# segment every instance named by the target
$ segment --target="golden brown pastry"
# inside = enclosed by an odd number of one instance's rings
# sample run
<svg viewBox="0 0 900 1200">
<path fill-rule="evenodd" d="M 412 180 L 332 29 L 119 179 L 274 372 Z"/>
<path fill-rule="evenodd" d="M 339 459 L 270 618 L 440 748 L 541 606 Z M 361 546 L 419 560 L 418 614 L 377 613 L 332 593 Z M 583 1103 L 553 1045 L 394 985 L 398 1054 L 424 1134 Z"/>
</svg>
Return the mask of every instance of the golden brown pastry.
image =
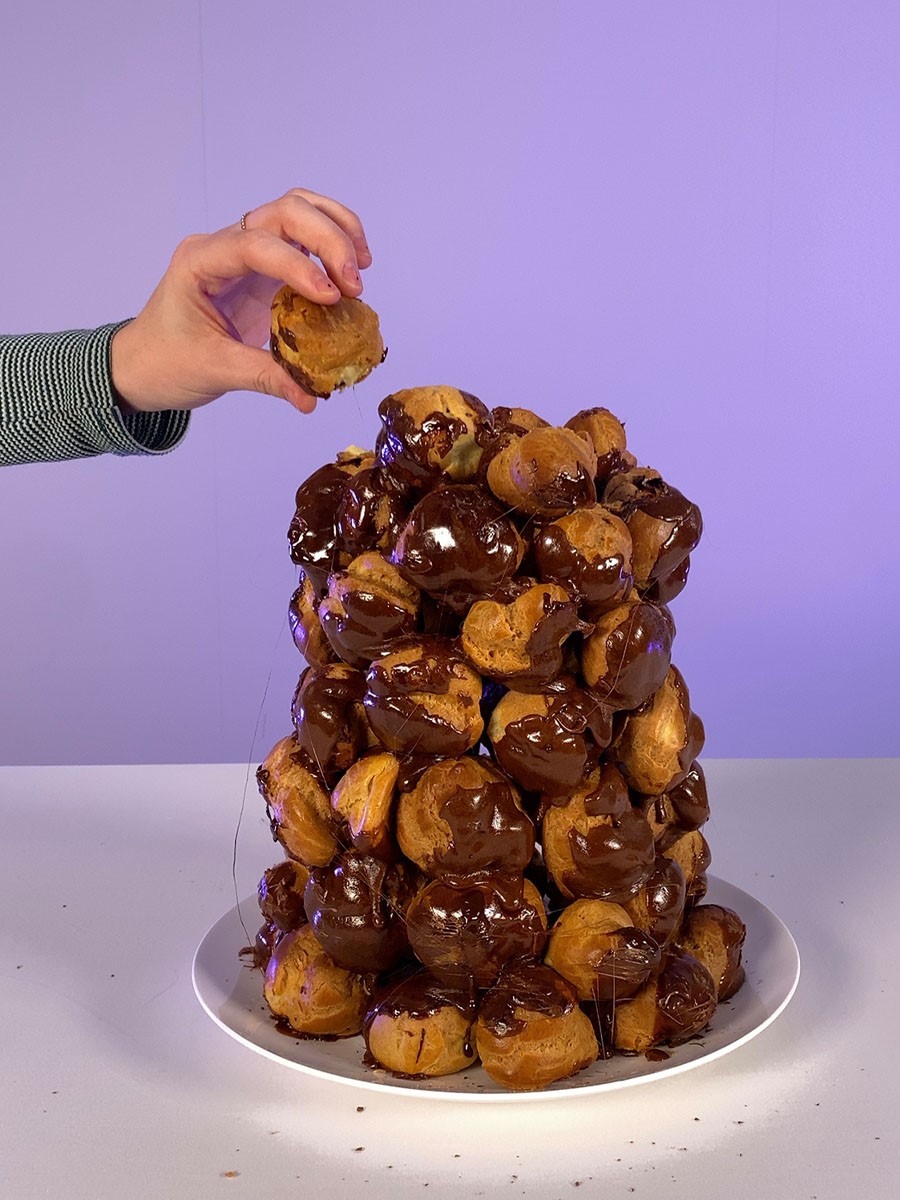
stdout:
<svg viewBox="0 0 900 1200">
<path fill-rule="evenodd" d="M 487 471 L 487 482 L 492 492 L 504 504 L 528 514 L 552 517 L 560 516 L 575 507 L 594 503 L 597 497 L 594 479 L 597 463 L 596 454 L 589 439 L 569 429 L 546 426 L 536 428 L 519 437 L 514 437 L 490 460 Z"/>
<path fill-rule="evenodd" d="M 615 1048 L 630 1053 L 642 1053 L 661 1043 L 676 1045 L 699 1033 L 709 1022 L 717 1007 L 716 986 L 707 968 L 689 954 L 676 951 L 667 957 L 659 974 L 647 983 L 632 997 L 617 1004 L 615 1009 L 613 1037 Z"/>
<path fill-rule="evenodd" d="M 649 877 L 633 896 L 623 901 L 623 907 L 628 912 L 632 925 L 650 934 L 663 950 L 671 944 L 680 928 L 686 904 L 686 886 L 683 872 L 677 863 L 658 854 Z"/>
<path fill-rule="evenodd" d="M 586 691 L 574 685 L 574 681 L 558 678 L 547 691 L 540 693 L 507 691 L 492 709 L 488 725 L 488 734 L 494 755 L 503 771 L 523 788 L 550 796 L 567 795 L 580 784 L 589 765 L 593 765 L 600 752 L 608 746 L 612 735 L 611 712 Z"/>
<path fill-rule="evenodd" d="M 354 558 L 345 569 L 329 575 L 327 594 L 318 605 L 318 616 L 324 633 L 337 656 L 353 667 L 366 670 L 374 658 L 385 651 L 393 640 L 415 633 L 420 599 L 419 589 L 405 579 L 394 565 L 376 552 L 369 551 Z"/>
<path fill-rule="evenodd" d="M 702 532 L 702 518 L 698 507 L 665 482 L 657 471 L 647 468 L 638 468 L 612 476 L 603 492 L 603 503 L 626 522 L 632 538 L 635 585 L 642 591 L 673 578 L 673 574 L 699 542 Z"/>
<path fill-rule="evenodd" d="M 508 686 L 524 691 L 542 691 L 562 670 L 565 643 L 570 636 L 584 627 L 577 614 L 577 608 L 564 588 L 554 583 L 538 583 L 532 580 L 516 581 L 492 599 L 476 601 L 470 608 L 462 626 L 461 643 L 463 651 L 479 672 Z"/>
<path fill-rule="evenodd" d="M 374 1061 L 396 1075 L 412 1078 L 444 1076 L 462 1070 L 476 1060 L 472 1024 L 474 1015 L 466 991 L 441 983 L 424 970 L 410 974 L 404 973 L 389 979 L 376 994 L 366 1017 L 364 1032 L 368 1053 Z"/>
<path fill-rule="evenodd" d="M 428 386 L 401 390 L 385 398 L 379 406 L 382 429 L 376 442 L 376 455 L 388 478 L 401 489 L 423 490 L 439 482 L 458 483 L 474 478 L 478 471 L 491 423 L 490 413 L 481 401 L 470 393 L 448 386 Z"/>
<path fill-rule="evenodd" d="M 466 756 L 441 760 L 427 768 L 410 791 L 401 793 L 397 807 L 397 838 L 403 853 L 429 876 L 459 876 L 497 872 L 520 875 L 531 861 L 535 843 L 533 823 L 522 809 L 517 789 L 488 759 Z"/>
<path fill-rule="evenodd" d="M 544 963 L 520 962 L 509 966 L 482 1000 L 475 1028 L 476 1047 L 484 1069 L 492 1079 L 513 1090 L 534 1090 L 573 1076 L 597 1059 L 598 1045 L 590 1020 L 580 1008 L 574 987 Z"/>
<path fill-rule="evenodd" d="M 333 392 L 358 383 L 383 361 L 386 355 L 377 315 L 369 306 L 359 299 L 343 297 L 330 306 L 317 304 L 285 285 L 276 294 L 272 302 L 270 347 L 273 356 L 310 395 L 326 398 Z"/>
<path fill-rule="evenodd" d="M 726 1000 L 737 992 L 744 980 L 745 975 L 741 960 L 746 927 L 737 913 L 726 907 L 713 904 L 701 904 L 692 908 L 686 917 L 678 941 L 683 950 L 697 959 L 708 969 L 716 985 L 718 1001 Z"/>
<path fill-rule="evenodd" d="M 326 637 L 318 616 L 315 590 L 305 572 L 301 571 L 299 584 L 291 598 L 288 611 L 288 620 L 294 642 L 297 648 L 311 666 L 320 668 L 337 659 L 337 655 Z"/>
<path fill-rule="evenodd" d="M 630 996 L 644 984 L 660 963 L 660 947 L 650 935 L 634 927 L 627 911 L 620 905 L 605 900 L 579 899 L 566 906 L 551 929 L 544 961 L 572 983 L 582 1001 L 614 1001 Z"/>
<path fill-rule="evenodd" d="M 291 735 L 280 740 L 273 748 L 257 772 L 257 783 L 266 804 L 273 836 L 280 842 L 289 855 L 309 867 L 326 865 L 338 850 L 338 843 L 328 795 L 312 765 L 299 747 L 295 736 Z"/>
<path fill-rule="evenodd" d="M 541 579 L 561 583 L 582 604 L 585 615 L 592 620 L 602 613 L 620 605 L 627 597 L 633 582 L 631 537 L 626 524 L 601 505 L 595 504 L 576 509 L 540 526 L 534 535 L 534 552 Z"/>
<path fill-rule="evenodd" d="M 663 682 L 650 701 L 628 716 L 612 751 L 619 766 L 632 788 L 645 795 L 656 795 L 666 792 L 684 779 L 704 743 L 704 730 L 700 718 L 691 711 L 689 695 L 682 674 L 671 665 Z"/>
<path fill-rule="evenodd" d="M 604 407 L 594 407 L 582 410 L 566 423 L 566 427 L 589 439 L 597 456 L 597 465 L 595 473 L 598 484 L 603 484 L 612 474 L 630 466 L 626 452 L 626 435 L 624 426 L 614 414 Z"/>
<path fill-rule="evenodd" d="M 366 676 L 365 708 L 369 724 L 384 747 L 401 754 L 460 755 L 475 745 L 484 729 L 480 710 L 481 678 L 447 638 L 424 637 L 402 639 L 393 645 L 390 652 L 373 662 Z"/>
<path fill-rule="evenodd" d="M 333 811 L 346 827 L 349 839 L 354 848 L 365 854 L 387 861 L 393 861 L 397 856 L 397 848 L 393 831 L 394 823 L 395 789 L 401 764 L 396 756 L 388 752 L 376 752 L 365 755 L 352 764 L 340 779 L 332 792 L 331 803 Z"/>
<path fill-rule="evenodd" d="M 499 875 L 452 882 L 439 879 L 431 882 L 415 897 L 407 911 L 408 936 L 415 955 L 424 966 L 441 981 L 471 991 L 492 986 L 506 962 L 515 958 L 540 956 L 546 941 L 546 916 L 541 896 L 528 879 Z"/>
<path fill-rule="evenodd" d="M 545 865 L 564 898 L 589 897 L 623 902 L 636 893 L 651 873 L 655 860 L 655 847 L 652 833 L 644 816 L 632 806 L 624 779 L 615 766 L 607 762 L 590 773 L 565 803 L 552 803 L 544 811 L 541 840 Z"/>
<path fill-rule="evenodd" d="M 600 616 L 593 632 L 585 639 L 581 661 L 583 675 L 591 690 L 610 708 L 628 710 L 635 709 L 652 696 L 663 683 L 671 661 L 671 648 L 675 632 L 674 623 L 667 609 L 640 599 L 632 592 L 624 603 Z"/>
<path fill-rule="evenodd" d="M 324 1037 L 346 1037 L 361 1033 L 371 994 L 371 978 L 339 967 L 320 946 L 309 925 L 280 938 L 273 950 L 265 973 L 264 996 L 272 1012 L 294 1031 L 302 1035 Z"/>
<path fill-rule="evenodd" d="M 697 830 L 688 832 L 672 831 L 670 835 L 661 839 L 658 849 L 663 856 L 677 863 L 685 879 L 687 903 L 696 903 L 705 895 L 707 888 L 706 872 L 711 862 L 711 854 L 709 846 L 702 832 Z"/>
</svg>

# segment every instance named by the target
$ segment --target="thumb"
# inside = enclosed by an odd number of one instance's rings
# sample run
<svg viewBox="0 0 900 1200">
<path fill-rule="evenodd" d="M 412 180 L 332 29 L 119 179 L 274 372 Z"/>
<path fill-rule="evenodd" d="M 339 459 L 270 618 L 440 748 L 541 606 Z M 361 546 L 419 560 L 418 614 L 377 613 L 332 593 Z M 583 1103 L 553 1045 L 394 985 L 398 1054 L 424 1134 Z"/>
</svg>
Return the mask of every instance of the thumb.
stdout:
<svg viewBox="0 0 900 1200">
<path fill-rule="evenodd" d="M 232 341 L 223 348 L 221 368 L 226 381 L 224 390 L 244 390 L 280 397 L 302 412 L 309 413 L 316 407 L 317 399 L 304 391 L 274 359 L 267 350 Z"/>
</svg>

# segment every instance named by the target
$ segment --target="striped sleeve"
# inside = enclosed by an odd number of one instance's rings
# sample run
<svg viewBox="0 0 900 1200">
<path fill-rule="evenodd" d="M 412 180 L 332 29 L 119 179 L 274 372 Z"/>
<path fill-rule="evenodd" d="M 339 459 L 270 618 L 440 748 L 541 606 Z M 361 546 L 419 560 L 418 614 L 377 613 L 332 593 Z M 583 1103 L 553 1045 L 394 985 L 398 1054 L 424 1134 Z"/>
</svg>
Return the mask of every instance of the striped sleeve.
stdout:
<svg viewBox="0 0 900 1200">
<path fill-rule="evenodd" d="M 127 321 L 88 330 L 0 336 L 0 465 L 63 460 L 102 454 L 133 455 L 162 454 L 174 448 L 183 438 L 189 424 L 189 413 L 173 412 L 125 414 L 118 408 L 110 371 L 110 347 L 113 336 Z"/>
</svg>

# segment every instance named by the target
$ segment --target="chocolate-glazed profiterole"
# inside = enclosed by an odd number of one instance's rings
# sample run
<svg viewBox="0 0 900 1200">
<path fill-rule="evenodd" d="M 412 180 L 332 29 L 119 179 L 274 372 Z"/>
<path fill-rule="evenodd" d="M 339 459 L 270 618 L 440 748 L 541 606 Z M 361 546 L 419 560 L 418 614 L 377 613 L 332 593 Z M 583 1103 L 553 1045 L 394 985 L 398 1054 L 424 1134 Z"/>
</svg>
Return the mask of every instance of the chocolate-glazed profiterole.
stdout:
<svg viewBox="0 0 900 1200">
<path fill-rule="evenodd" d="M 702 533 L 702 519 L 699 508 L 663 480 L 659 473 L 646 467 L 613 475 L 603 492 L 603 504 L 625 520 L 632 538 L 635 585 L 643 591 L 670 576 L 697 545 Z"/>
<path fill-rule="evenodd" d="M 577 607 L 565 589 L 557 584 L 521 579 L 498 591 L 494 599 L 475 601 L 463 622 L 460 642 L 465 655 L 481 673 L 506 685 L 524 691 L 542 691 L 562 671 L 565 643 L 570 636 L 587 628 L 578 616 Z"/>
<path fill-rule="evenodd" d="M 374 662 L 367 673 L 364 703 L 369 723 L 382 744 L 394 752 L 453 756 L 461 754 L 476 744 L 484 728 L 480 711 L 481 679 L 448 639 L 420 637 L 406 639 L 394 644 L 390 652 Z"/>
<path fill-rule="evenodd" d="M 407 515 L 408 505 L 380 465 L 362 467 L 347 479 L 339 496 L 335 516 L 335 528 L 339 546 L 354 558 L 368 550 L 376 550 L 387 555 L 394 544 L 399 529 Z"/>
<path fill-rule="evenodd" d="M 473 1016 L 469 995 L 465 989 L 451 987 L 420 969 L 411 974 L 403 973 L 389 977 L 376 994 L 365 1019 L 364 1034 L 369 1054 L 374 1061 L 394 1074 L 409 1078 L 425 1078 L 452 1074 L 472 1064 L 476 1058 L 472 1028 Z"/>
<path fill-rule="evenodd" d="M 387 861 L 394 861 L 398 855 L 393 829 L 395 792 L 400 769 L 400 761 L 390 752 L 374 752 L 360 758 L 352 764 L 338 782 L 332 793 L 331 802 L 334 813 L 346 828 L 351 845 L 362 853 Z"/>
<path fill-rule="evenodd" d="M 270 346 L 273 357 L 311 395 L 326 398 L 333 392 L 358 383 L 385 359 L 386 351 L 381 336 L 377 314 L 360 299 L 343 296 L 334 304 L 319 305 L 285 285 L 276 294 L 272 301 Z"/>
<path fill-rule="evenodd" d="M 317 594 L 325 590 L 328 575 L 334 570 L 346 566 L 351 556 L 341 548 L 335 526 L 335 515 L 345 483 L 360 467 L 365 459 L 350 457 L 319 468 L 297 489 L 295 500 L 295 511 L 288 530 L 288 539 L 292 561 L 302 567 Z"/>
<path fill-rule="evenodd" d="M 716 985 L 718 1001 L 722 1001 L 730 998 L 740 988 L 746 974 L 742 965 L 742 949 L 746 934 L 746 926 L 736 912 L 729 908 L 713 904 L 701 904 L 692 908 L 687 915 L 679 939 L 681 949 L 694 957 L 708 969 Z"/>
<path fill-rule="evenodd" d="M 698 830 L 682 833 L 674 829 L 658 843 L 660 854 L 678 864 L 685 879 L 687 905 L 697 903 L 705 895 L 707 888 L 706 873 L 711 863 L 711 855 L 710 848 L 702 832 Z"/>
<path fill-rule="evenodd" d="M 333 821 L 328 796 L 312 763 L 298 745 L 295 734 L 277 742 L 257 772 L 257 782 L 266 805 L 273 837 L 278 840 L 290 856 L 311 867 L 324 865 L 331 861 L 338 848 L 335 825 Z"/>
<path fill-rule="evenodd" d="M 569 429 L 547 426 L 534 429 L 519 437 L 514 437 L 490 460 L 487 470 L 487 482 L 492 492 L 502 503 L 527 514 L 551 517 L 561 516 L 573 508 L 595 502 L 597 497 L 594 477 L 596 470 L 596 455 L 590 441 Z"/>
<path fill-rule="evenodd" d="M 407 911 L 407 926 L 410 943 L 418 959 L 442 982 L 473 990 L 491 986 L 496 980 L 504 964 L 514 958 L 540 956 L 546 942 L 546 917 L 540 895 L 534 885 L 522 877 L 495 876 L 491 878 L 473 879 L 457 884 L 442 880 L 433 880 L 415 897 Z"/>
<path fill-rule="evenodd" d="M 692 763 L 704 745 L 704 729 L 699 717 L 691 711 L 688 691 L 680 672 L 672 665 L 662 684 L 650 701 L 628 716 L 613 749 L 614 756 L 631 787 L 644 795 L 655 795 L 669 790 L 685 778 Z"/>
<path fill-rule="evenodd" d="M 294 642 L 297 648 L 312 667 L 323 667 L 330 662 L 336 661 L 337 657 L 323 630 L 317 611 L 317 596 L 310 580 L 302 570 L 299 583 L 293 594 L 289 603 L 288 620 Z"/>
<path fill-rule="evenodd" d="M 465 482 L 476 475 L 491 422 L 490 413 L 478 397 L 453 387 L 436 386 L 406 389 L 388 396 L 381 403 L 378 411 L 383 425 L 376 444 L 376 456 L 393 483 L 403 489 L 423 490 L 439 482 Z"/>
<path fill-rule="evenodd" d="M 400 532 L 392 557 L 406 578 L 456 612 L 465 613 L 473 600 L 488 594 L 508 581 L 518 569 L 524 550 L 524 544 L 512 520 L 490 494 L 475 485 L 450 485 L 435 489 L 417 503 Z"/>
<path fill-rule="evenodd" d="M 309 924 L 279 939 L 272 952 L 265 974 L 264 994 L 271 1011 L 291 1030 L 301 1035 L 321 1037 L 346 1037 L 361 1033 L 370 998 L 371 978 L 339 967 L 321 947 Z"/>
<path fill-rule="evenodd" d="M 641 1053 L 661 1043 L 676 1045 L 699 1033 L 709 1022 L 717 1005 L 715 984 L 707 968 L 689 954 L 675 952 L 667 957 L 658 975 L 646 984 L 632 997 L 616 1005 L 614 1020 L 614 1044 L 620 1050 L 631 1053 Z"/>
<path fill-rule="evenodd" d="M 674 623 L 667 609 L 639 599 L 632 594 L 625 602 L 600 617 L 593 632 L 585 639 L 581 661 L 584 678 L 596 695 L 612 709 L 635 709 L 651 697 L 664 682 L 671 660 L 671 648 L 675 632 Z"/>
<path fill-rule="evenodd" d="M 301 674 L 292 703 L 292 715 L 299 743 L 315 764 L 325 781 L 330 783 L 353 763 L 358 755 L 370 742 L 362 704 L 365 688 L 365 676 L 344 663 L 332 663 L 320 669 L 308 668 Z"/>
<path fill-rule="evenodd" d="M 535 847 L 534 826 L 520 806 L 518 793 L 509 780 L 486 759 L 467 756 L 442 760 L 429 767 L 419 778 L 413 789 L 400 795 L 397 806 L 397 838 L 403 853 L 429 876 L 447 876 L 457 878 L 494 872 L 521 874 L 530 862 Z"/>
<path fill-rule="evenodd" d="M 566 422 L 566 427 L 588 438 L 594 449 L 597 459 L 595 474 L 597 484 L 602 485 L 614 473 L 634 464 L 626 453 L 626 434 L 623 424 L 605 407 L 594 407 L 582 410 Z"/>
<path fill-rule="evenodd" d="M 631 538 L 626 525 L 601 505 L 596 504 L 577 509 L 539 527 L 534 534 L 534 552 L 541 579 L 562 583 L 582 605 L 585 615 L 592 619 L 622 603 L 632 587 Z"/>
<path fill-rule="evenodd" d="M 485 1070 L 492 1079 L 513 1090 L 534 1090 L 574 1075 L 596 1060 L 599 1048 L 590 1020 L 580 1009 L 574 987 L 550 967 L 542 963 L 523 962 L 510 965 L 482 1000 L 475 1028 L 476 1045 Z"/>
<path fill-rule="evenodd" d="M 557 887 L 566 898 L 587 897 L 623 901 L 634 894 L 649 877 L 656 856 L 652 833 L 643 815 L 632 807 L 624 779 L 613 764 L 606 762 L 592 772 L 566 803 L 549 805 L 544 814 L 541 839 L 545 863 Z"/>
<path fill-rule="evenodd" d="M 390 864 L 354 851 L 347 851 L 329 867 L 314 869 L 306 886 L 304 900 L 306 915 L 320 944 L 335 962 L 349 970 L 375 974 L 392 968 L 408 951 L 404 914 L 414 891 L 413 872 L 403 863 Z"/>
<path fill-rule="evenodd" d="M 626 910 L 620 905 L 605 900 L 582 899 L 574 901 L 563 910 L 549 933 L 545 962 L 572 983 L 582 1001 L 616 1001 L 630 996 L 642 986 L 660 963 L 660 947 L 650 935 L 634 927 Z"/>
<path fill-rule="evenodd" d="M 261 913 L 265 921 L 275 926 L 282 932 L 290 932 L 306 922 L 304 907 L 304 890 L 309 878 L 309 870 L 296 861 L 286 860 L 265 871 L 258 884 L 258 902 Z"/>
<path fill-rule="evenodd" d="M 623 902 L 632 924 L 636 927 L 650 934 L 661 948 L 665 949 L 673 940 L 681 925 L 686 903 L 686 886 L 684 874 L 677 862 L 657 854 L 651 873 L 637 893 Z"/>
<path fill-rule="evenodd" d="M 331 574 L 328 579 L 328 593 L 319 604 L 318 615 L 325 634 L 334 651 L 343 661 L 356 668 L 366 670 L 373 659 L 386 650 L 392 641 L 416 632 L 419 603 L 419 589 L 405 580 L 395 566 L 376 552 L 366 552 L 353 559 L 344 570 Z"/>
<path fill-rule="evenodd" d="M 608 745 L 612 735 L 611 712 L 586 691 L 576 686 L 573 680 L 560 676 L 546 692 L 536 694 L 509 690 L 494 706 L 489 719 L 488 735 L 494 756 L 504 772 L 523 788 L 553 796 L 568 795 L 581 781 L 587 769 Z"/>
<path fill-rule="evenodd" d="M 710 813 L 704 774 L 698 761 L 694 761 L 683 779 L 662 794 L 645 796 L 640 804 L 657 841 L 675 831 L 681 832 L 699 829 L 708 819 Z"/>
</svg>

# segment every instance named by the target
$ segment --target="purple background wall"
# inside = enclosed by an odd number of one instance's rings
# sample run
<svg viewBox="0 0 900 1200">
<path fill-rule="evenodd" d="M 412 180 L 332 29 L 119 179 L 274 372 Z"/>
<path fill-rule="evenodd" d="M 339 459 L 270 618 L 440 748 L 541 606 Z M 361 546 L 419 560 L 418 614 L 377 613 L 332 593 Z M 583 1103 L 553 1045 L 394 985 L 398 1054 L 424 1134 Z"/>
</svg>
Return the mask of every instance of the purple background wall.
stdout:
<svg viewBox="0 0 900 1200">
<path fill-rule="evenodd" d="M 186 445 L 163 460 L 97 460 L 0 472 L 1 762 L 16 763 L 254 760 L 288 728 L 290 696 L 300 667 L 283 619 L 295 576 L 284 542 L 296 484 L 348 442 L 373 442 L 378 400 L 394 388 L 446 381 L 476 392 L 489 404 L 525 404 L 560 422 L 583 406 L 605 403 L 626 420 L 632 449 L 702 505 L 707 525 L 688 589 L 672 606 L 679 628 L 675 654 L 708 730 L 707 754 L 736 756 L 897 755 L 898 453 L 897 448 L 900 136 L 897 84 L 900 18 L 894 2 L 581 3 L 269 3 L 257 17 L 245 1 L 34 3 L 5 16 L 0 56 L 0 328 L 8 332 L 96 325 L 137 311 L 182 235 L 232 222 L 243 211 L 297 183 L 340 197 L 363 215 L 375 255 L 365 295 L 379 309 L 391 356 L 372 379 L 304 418 L 268 397 L 233 396 L 196 415 Z"/>
</svg>

